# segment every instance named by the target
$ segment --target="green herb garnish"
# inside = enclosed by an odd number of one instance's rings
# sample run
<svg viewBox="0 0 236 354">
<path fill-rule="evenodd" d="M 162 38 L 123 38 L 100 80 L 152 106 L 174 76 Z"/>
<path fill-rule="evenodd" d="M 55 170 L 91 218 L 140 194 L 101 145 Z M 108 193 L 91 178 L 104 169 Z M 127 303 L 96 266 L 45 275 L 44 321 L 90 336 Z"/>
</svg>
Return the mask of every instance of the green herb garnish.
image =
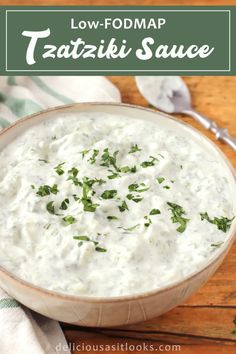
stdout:
<svg viewBox="0 0 236 354">
<path fill-rule="evenodd" d="M 124 212 L 125 210 L 129 210 L 129 209 L 127 204 L 124 200 L 120 206 L 118 206 L 118 207 L 120 211 L 120 212 Z"/>
<path fill-rule="evenodd" d="M 55 195 L 59 192 L 58 187 L 55 183 L 51 188 L 50 190 L 52 194 L 56 194 Z"/>
<path fill-rule="evenodd" d="M 183 233 L 185 230 L 187 226 L 189 219 L 188 219 L 182 216 L 186 214 L 186 213 L 182 207 L 177 204 L 169 202 L 167 202 L 167 204 L 170 208 L 168 209 L 171 210 L 173 217 L 172 215 L 171 219 L 173 223 L 179 223 L 180 225 L 176 230 L 181 233 Z"/>
<path fill-rule="evenodd" d="M 141 225 L 139 224 L 137 224 L 133 226 L 128 228 L 123 227 L 119 227 L 125 231 L 129 231 L 130 232 L 137 228 L 137 227 Z"/>
<path fill-rule="evenodd" d="M 140 164 L 141 167 L 146 168 L 152 166 L 154 166 L 156 161 L 158 161 L 158 159 L 152 156 L 149 156 L 150 160 L 149 161 L 145 161 Z"/>
<path fill-rule="evenodd" d="M 70 225 L 76 222 L 76 220 L 73 216 L 69 215 L 64 217 L 63 216 L 63 221 L 68 225 Z"/>
<path fill-rule="evenodd" d="M 149 214 L 150 215 L 154 215 L 161 214 L 160 210 L 158 209 L 152 209 Z"/>
<path fill-rule="evenodd" d="M 151 221 L 150 217 L 146 216 L 144 216 L 144 219 L 147 220 L 144 224 L 144 226 L 148 228 L 152 223 L 152 219 Z"/>
<path fill-rule="evenodd" d="M 107 190 L 105 191 L 101 194 L 101 197 L 104 199 L 110 199 L 114 198 L 117 194 L 117 190 Z"/>
<path fill-rule="evenodd" d="M 131 168 L 128 166 L 124 166 L 119 169 L 120 171 L 120 172 L 124 173 L 128 173 L 131 172 Z"/>
<path fill-rule="evenodd" d="M 48 185 L 44 185 L 40 186 L 37 192 L 36 191 L 36 195 L 43 197 L 46 196 L 50 195 L 52 192 L 52 194 L 56 194 L 60 191 L 58 191 L 58 187 L 55 183 L 52 187 Z"/>
<path fill-rule="evenodd" d="M 136 195 L 136 196 L 130 193 L 126 195 L 127 199 L 131 200 L 137 203 L 143 200 L 143 198 L 138 195 Z"/>
<path fill-rule="evenodd" d="M 129 153 L 134 153 L 138 151 L 139 151 L 143 150 L 139 148 L 137 144 L 133 144 L 135 145 L 132 145 L 130 150 Z"/>
<path fill-rule="evenodd" d="M 75 201 L 79 201 L 80 199 L 80 197 L 75 194 L 74 193 L 73 197 Z"/>
<path fill-rule="evenodd" d="M 96 161 L 96 157 L 98 156 L 99 152 L 99 150 L 94 149 L 93 151 L 93 155 L 92 156 L 88 161 L 92 164 L 94 164 Z"/>
<path fill-rule="evenodd" d="M 45 159 L 38 159 L 38 161 L 46 163 L 49 163 L 49 161 Z"/>
<path fill-rule="evenodd" d="M 107 218 L 109 221 L 114 220 L 118 220 L 119 218 L 115 216 L 107 216 Z"/>
<path fill-rule="evenodd" d="M 68 198 L 67 198 L 63 200 L 60 207 L 61 210 L 66 210 L 68 208 L 69 200 Z"/>
<path fill-rule="evenodd" d="M 83 241 L 90 241 L 90 238 L 87 236 L 74 236 L 73 239 Z"/>
<path fill-rule="evenodd" d="M 165 180 L 165 178 L 163 177 L 157 177 L 156 180 L 159 184 L 163 183 Z"/>
<path fill-rule="evenodd" d="M 101 159 L 102 161 L 101 166 L 110 167 L 112 167 L 111 166 L 115 168 L 115 170 L 119 172 L 119 167 L 118 169 L 116 162 L 117 164 L 117 157 L 118 151 L 116 151 L 111 155 L 108 148 L 107 148 L 103 150 L 103 155 L 102 153 Z"/>
<path fill-rule="evenodd" d="M 95 249 L 97 252 L 107 252 L 107 249 L 102 247 L 96 246 Z"/>
<path fill-rule="evenodd" d="M 93 184 L 97 182 L 97 183 L 101 183 L 104 181 L 102 180 L 89 180 L 86 176 L 83 180 L 82 187 L 82 196 L 81 201 L 83 205 L 84 211 L 93 212 L 95 212 L 96 209 L 99 204 L 94 204 L 91 199 L 92 189 Z"/>
<path fill-rule="evenodd" d="M 45 224 L 43 228 L 47 230 L 51 227 L 51 224 L 46 224 L 46 226 Z"/>
<path fill-rule="evenodd" d="M 55 215 L 55 208 L 52 201 L 48 203 L 47 202 L 46 208 L 49 213 Z"/>
<path fill-rule="evenodd" d="M 80 152 L 78 152 L 82 155 L 82 159 L 84 159 L 85 155 L 89 153 L 91 151 L 89 150 L 84 150 Z"/>
<path fill-rule="evenodd" d="M 147 191 L 149 188 L 150 187 L 146 187 L 144 183 L 138 184 L 139 183 L 135 183 L 130 185 L 129 184 L 128 188 L 130 192 L 137 192 L 139 193 Z"/>
<path fill-rule="evenodd" d="M 69 175 L 67 180 L 71 180 L 72 181 L 75 186 L 76 184 L 76 186 L 81 184 L 78 179 L 77 176 L 79 172 L 79 170 L 77 168 L 73 167 L 68 171 L 68 175 Z"/>
<path fill-rule="evenodd" d="M 65 163 L 65 162 L 58 164 L 54 169 L 58 175 L 63 175 L 65 171 L 64 171 L 62 167 Z"/>
<path fill-rule="evenodd" d="M 207 212 L 203 213 L 200 213 L 201 219 L 202 220 L 206 220 L 210 223 L 216 225 L 218 229 L 224 232 L 227 232 L 230 227 L 232 222 L 234 218 L 230 219 L 226 217 L 220 216 L 222 217 L 214 217 L 212 220 L 209 216 Z"/>
<path fill-rule="evenodd" d="M 108 179 L 112 179 L 119 178 L 120 177 L 119 173 L 115 172 L 111 170 L 107 170 L 113 174 L 107 176 Z"/>
<path fill-rule="evenodd" d="M 221 245 L 225 242 L 221 242 L 217 243 L 211 244 L 211 248 L 212 247 L 218 248 L 222 246 Z"/>
</svg>

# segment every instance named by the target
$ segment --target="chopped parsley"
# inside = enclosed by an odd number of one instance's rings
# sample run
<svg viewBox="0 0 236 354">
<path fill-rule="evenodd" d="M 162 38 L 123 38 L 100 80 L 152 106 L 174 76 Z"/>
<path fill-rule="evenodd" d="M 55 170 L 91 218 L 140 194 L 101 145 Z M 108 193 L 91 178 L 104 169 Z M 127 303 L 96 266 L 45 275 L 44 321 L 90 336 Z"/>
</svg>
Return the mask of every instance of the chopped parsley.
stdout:
<svg viewBox="0 0 236 354">
<path fill-rule="evenodd" d="M 53 194 L 57 194 L 59 192 L 57 184 L 54 184 L 52 187 L 48 185 L 44 185 L 40 186 L 37 192 L 36 191 L 36 195 L 43 197 L 46 196 L 50 195 L 51 193 Z"/>
<path fill-rule="evenodd" d="M 63 200 L 60 207 L 61 210 L 66 210 L 68 208 L 69 200 L 68 198 L 67 198 Z"/>
<path fill-rule="evenodd" d="M 138 184 L 139 183 L 135 183 L 130 185 L 129 184 L 128 188 L 130 192 L 137 192 L 139 193 L 147 191 L 149 188 L 150 187 L 146 187 L 144 183 Z"/>
<path fill-rule="evenodd" d="M 217 243 L 211 244 L 211 248 L 212 247 L 218 248 L 222 246 L 221 245 L 225 242 L 221 242 Z"/>
<path fill-rule="evenodd" d="M 76 220 L 73 216 L 69 215 L 64 217 L 63 216 L 63 221 L 68 225 L 70 225 L 76 222 Z"/>
<path fill-rule="evenodd" d="M 187 226 L 189 219 L 188 219 L 182 216 L 187 214 L 186 213 L 183 208 L 179 205 L 174 203 L 168 202 L 167 201 L 167 205 L 171 208 L 168 209 L 172 212 L 173 217 L 172 215 L 171 219 L 173 223 L 179 223 L 180 225 L 176 230 L 181 233 L 183 233 L 185 230 Z"/>
<path fill-rule="evenodd" d="M 230 219 L 226 217 L 220 216 L 222 217 L 214 217 L 212 220 L 209 216 L 207 212 L 203 213 L 200 213 L 201 219 L 202 220 L 206 220 L 210 223 L 216 225 L 218 229 L 224 232 L 227 232 L 230 227 L 232 222 L 234 218 Z"/>
<path fill-rule="evenodd" d="M 51 188 L 51 193 L 56 195 L 59 191 L 58 188 L 57 184 L 54 184 Z"/>
<path fill-rule="evenodd" d="M 107 249 L 99 246 L 96 246 L 95 249 L 97 252 L 107 252 Z"/>
<path fill-rule="evenodd" d="M 165 178 L 163 177 L 157 177 L 156 180 L 159 184 L 163 183 L 165 180 Z"/>
<path fill-rule="evenodd" d="M 43 228 L 47 230 L 51 227 L 51 224 L 46 224 L 46 226 L 45 224 Z"/>
<path fill-rule="evenodd" d="M 119 171 L 119 168 L 117 166 L 117 157 L 118 151 L 116 151 L 112 154 L 110 153 L 108 148 L 107 148 L 103 150 L 103 153 L 101 157 L 102 163 L 99 165 L 107 167 L 112 167 L 117 171 Z"/>
<path fill-rule="evenodd" d="M 124 200 L 120 206 L 118 206 L 118 207 L 120 211 L 120 212 L 124 212 L 125 210 L 129 210 L 129 209 L 127 204 Z"/>
<path fill-rule="evenodd" d="M 50 203 L 47 203 L 46 207 L 47 211 L 51 214 L 56 215 L 55 210 L 55 208 L 52 201 L 48 202 Z"/>
<path fill-rule="evenodd" d="M 91 151 L 89 150 L 84 150 L 80 152 L 78 152 L 82 155 L 82 159 L 84 159 L 85 155 L 89 153 Z"/>
<path fill-rule="evenodd" d="M 88 161 L 92 164 L 94 164 L 96 161 L 96 159 L 99 153 L 99 150 L 94 149 L 93 152 L 92 158 L 91 156 L 90 159 Z"/>
<path fill-rule="evenodd" d="M 83 180 L 82 187 L 82 196 L 81 201 L 83 205 L 84 211 L 93 212 L 95 212 L 96 209 L 99 204 L 95 204 L 92 202 L 91 195 L 93 191 L 92 192 L 92 187 L 95 182 L 102 183 L 103 180 L 89 180 L 86 176 Z"/>
<path fill-rule="evenodd" d="M 137 146 L 139 145 L 135 144 L 133 145 L 131 145 L 131 149 L 130 149 L 129 153 L 134 153 L 138 151 L 139 151 L 143 150 Z"/>
<path fill-rule="evenodd" d="M 90 238 L 87 236 L 74 236 L 73 239 L 83 241 L 90 241 Z"/>
<path fill-rule="evenodd" d="M 128 166 L 123 166 L 125 167 L 121 167 L 119 170 L 120 172 L 125 173 L 136 173 L 137 169 L 137 167 L 135 166 L 130 167 Z"/>
<path fill-rule="evenodd" d="M 152 219 L 151 221 L 150 217 L 146 216 L 144 216 L 144 218 L 146 221 L 144 224 L 144 225 L 147 229 L 152 223 Z"/>
<path fill-rule="evenodd" d="M 65 163 L 65 162 L 58 164 L 54 169 L 58 175 L 63 175 L 65 172 L 62 167 Z"/>
<path fill-rule="evenodd" d="M 125 167 L 121 167 L 120 170 L 119 168 L 120 172 L 124 173 L 128 173 L 131 172 L 131 168 L 128 166 L 123 166 Z"/>
<path fill-rule="evenodd" d="M 117 194 L 117 190 L 105 190 L 101 195 L 102 198 L 105 199 L 113 199 Z"/>
<path fill-rule="evenodd" d="M 79 201 L 80 199 L 80 197 L 79 197 L 75 194 L 74 193 L 73 197 L 75 201 Z"/>
<path fill-rule="evenodd" d="M 68 175 L 69 175 L 67 180 L 71 180 L 72 181 L 75 186 L 76 184 L 76 186 L 81 184 L 78 179 L 77 176 L 79 172 L 79 170 L 77 168 L 73 167 L 68 171 Z"/>
<path fill-rule="evenodd" d="M 81 246 L 82 246 L 83 242 L 92 242 L 96 247 L 99 243 L 99 242 L 91 240 L 88 236 L 74 236 L 73 239 L 76 240 L 80 241 L 78 245 Z M 96 251 L 96 248 L 95 249 Z"/>
<path fill-rule="evenodd" d="M 166 185 L 162 187 L 165 189 L 170 189 L 170 186 Z"/>
<path fill-rule="evenodd" d="M 120 176 L 118 172 L 115 172 L 111 170 L 107 170 L 112 173 L 110 174 L 112 175 L 108 175 L 107 178 L 109 179 L 113 179 L 121 177 Z"/>
<path fill-rule="evenodd" d="M 38 159 L 38 161 L 46 163 L 49 163 L 49 161 L 45 159 Z"/>
<path fill-rule="evenodd" d="M 141 225 L 139 224 L 137 224 L 133 226 L 128 228 L 122 227 L 119 228 L 124 229 L 122 230 L 126 231 L 130 232 L 134 230 Z"/>
<path fill-rule="evenodd" d="M 136 196 L 130 193 L 126 195 L 127 199 L 131 200 L 137 203 L 143 200 L 143 198 L 138 195 L 136 195 Z"/>
<path fill-rule="evenodd" d="M 107 218 L 109 221 L 114 220 L 118 220 L 119 218 L 115 216 L 107 216 Z"/>
<path fill-rule="evenodd" d="M 145 161 L 140 164 L 141 167 L 144 168 L 150 167 L 155 165 L 155 162 L 159 160 L 158 159 L 152 156 L 149 156 L 150 160 L 149 161 Z"/>
<path fill-rule="evenodd" d="M 156 215 L 161 214 L 160 210 L 158 209 L 152 209 L 149 214 L 150 215 Z"/>
</svg>

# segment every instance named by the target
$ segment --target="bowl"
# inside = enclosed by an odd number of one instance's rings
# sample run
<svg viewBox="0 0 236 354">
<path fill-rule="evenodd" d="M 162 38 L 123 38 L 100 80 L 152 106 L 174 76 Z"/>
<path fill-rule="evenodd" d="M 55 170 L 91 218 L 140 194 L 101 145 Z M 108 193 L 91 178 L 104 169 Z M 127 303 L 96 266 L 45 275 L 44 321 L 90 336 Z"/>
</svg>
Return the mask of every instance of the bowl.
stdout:
<svg viewBox="0 0 236 354">
<path fill-rule="evenodd" d="M 204 263 L 198 270 L 193 272 L 179 281 L 163 287 L 161 289 L 149 291 L 135 295 L 111 297 L 96 297 L 67 295 L 44 289 L 24 281 L 2 267 L 0 267 L 0 286 L 13 297 L 29 308 L 41 314 L 56 320 L 73 324 L 85 326 L 100 327 L 121 326 L 147 320 L 160 315 L 168 311 L 181 303 L 201 287 L 216 270 L 222 262 L 234 240 L 236 228 L 236 219 L 231 226 L 230 232 L 223 246 L 216 252 L 212 258 Z M 18 121 L 14 124 L 0 133 L 0 150 L 2 149 L 19 135 L 29 128 L 45 120 L 55 118 L 59 113 L 78 112 L 106 112 L 114 114 L 122 114 L 128 117 L 133 118 L 144 119 L 153 121 L 158 120 L 160 124 L 165 121 L 165 124 L 176 125 L 188 131 L 190 135 L 195 135 L 206 148 L 213 150 L 231 174 L 236 187 L 236 180 L 234 171 L 229 162 L 217 146 L 195 129 L 180 121 L 167 115 L 148 109 L 131 105 L 107 103 L 82 103 L 58 107 L 34 114 Z"/>
</svg>

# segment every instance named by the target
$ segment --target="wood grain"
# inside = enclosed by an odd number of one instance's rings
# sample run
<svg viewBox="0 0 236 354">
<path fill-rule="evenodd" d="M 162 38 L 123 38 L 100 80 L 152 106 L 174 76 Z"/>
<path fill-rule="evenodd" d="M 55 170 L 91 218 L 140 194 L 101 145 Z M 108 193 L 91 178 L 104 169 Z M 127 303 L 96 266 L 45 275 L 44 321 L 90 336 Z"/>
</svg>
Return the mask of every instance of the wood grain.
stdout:
<svg viewBox="0 0 236 354">
<path fill-rule="evenodd" d="M 145 344 L 153 345 L 157 350 L 160 344 L 170 344 L 181 345 L 181 353 L 188 354 L 199 354 L 232 353 L 236 351 L 236 334 L 232 334 L 232 330 L 236 327 L 233 323 L 236 313 L 236 245 L 235 243 L 221 267 L 208 283 L 184 304 L 164 315 L 149 321 L 123 328 L 107 329 L 96 329 L 82 328 L 61 324 L 69 344 L 72 346 L 72 353 L 87 353 L 88 351 L 80 347 L 76 351 L 76 345 L 117 345 L 116 352 L 131 353 L 127 350 L 119 350 L 118 345 L 127 344 L 136 346 L 136 350 L 132 350 L 133 354 L 140 353 L 138 346 Z M 213 119 L 222 126 L 228 128 L 232 135 L 236 136 L 236 77 L 208 77 L 185 77 L 186 82 L 191 90 L 194 107 L 200 112 Z M 69 0 L 65 1 L 59 0 L 28 0 L 20 0 L 4 1 L 0 0 L 0 5 L 117 5 L 225 5 L 236 5 L 236 0 L 212 0 L 206 1 L 196 0 L 192 1 L 160 0 L 107 0 Z M 123 102 L 140 105 L 147 106 L 147 102 L 143 99 L 137 90 L 133 77 L 110 77 L 111 81 L 118 86 L 122 93 Z M 236 154 L 227 146 L 217 142 L 219 146 L 231 161 L 232 165 L 236 168 Z M 182 119 L 196 127 L 211 139 L 215 140 L 213 136 L 204 130 L 190 118 L 178 116 Z M 96 347 L 89 352 L 97 354 Z M 175 352 L 174 348 L 169 352 Z M 142 353 L 148 352 L 143 349 Z"/>
<path fill-rule="evenodd" d="M 161 343 L 177 344 L 181 345 L 181 353 L 231 353 L 236 345 L 236 335 L 231 333 L 234 327 L 233 321 L 236 315 L 236 245 L 235 243 L 224 262 L 215 275 L 209 280 L 207 284 L 184 304 L 166 314 L 147 322 L 122 328 L 110 329 L 89 329 L 63 325 L 64 331 L 70 343 L 82 343 L 90 345 L 110 345 L 120 343 L 127 343 L 137 346 L 144 342 L 157 346 Z M 236 99 L 236 77 L 186 77 L 184 79 L 191 90 L 194 107 L 204 114 L 212 118 L 219 124 L 227 128 L 236 138 L 236 119 L 235 115 Z M 111 81 L 121 89 L 123 102 L 145 106 L 149 105 L 138 92 L 133 77 L 110 77 Z M 236 154 L 229 147 L 219 142 L 215 142 L 223 151 L 236 169 Z M 196 127 L 214 141 L 214 137 L 203 129 L 189 117 L 178 116 Z M 87 351 L 78 351 L 74 350 L 73 353 L 82 353 Z"/>
<path fill-rule="evenodd" d="M 166 314 L 147 322 L 122 328 L 110 329 L 96 329 L 80 328 L 66 325 L 62 325 L 69 343 L 99 344 L 108 345 L 120 343 L 128 343 L 137 346 L 144 342 L 157 346 L 161 343 L 177 344 L 181 345 L 181 353 L 224 353 L 231 352 L 236 345 L 236 335 L 231 333 L 234 327 L 233 321 L 236 315 L 236 245 L 235 243 L 221 267 L 205 286 L 184 304 Z M 204 114 L 212 118 L 219 124 L 227 128 L 236 138 L 236 119 L 235 115 L 236 99 L 236 77 L 186 77 L 185 80 L 191 90 L 194 107 Z M 110 77 L 111 81 L 121 89 L 123 102 L 145 106 L 149 105 L 141 96 L 138 91 L 133 77 Z M 236 169 L 236 154 L 228 147 L 220 142 L 216 142 L 230 160 Z M 214 137 L 203 129 L 189 117 L 178 116 L 196 127 L 214 141 Z M 76 351 L 72 353 L 82 353 L 87 351 Z"/>
</svg>

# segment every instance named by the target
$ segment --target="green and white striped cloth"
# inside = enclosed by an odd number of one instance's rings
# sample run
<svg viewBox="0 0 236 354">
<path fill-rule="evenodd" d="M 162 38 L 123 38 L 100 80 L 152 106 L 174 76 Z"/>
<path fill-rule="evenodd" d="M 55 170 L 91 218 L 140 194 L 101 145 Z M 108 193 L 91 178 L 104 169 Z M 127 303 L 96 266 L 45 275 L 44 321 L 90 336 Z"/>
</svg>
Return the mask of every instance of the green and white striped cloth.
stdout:
<svg viewBox="0 0 236 354">
<path fill-rule="evenodd" d="M 0 77 L 0 129 L 4 128 L 18 119 L 28 115 L 47 108 L 69 103 L 78 102 L 119 102 L 121 98 L 119 90 L 108 80 L 104 77 L 33 77 Z M 0 354 L 71 354 L 63 333 L 58 322 L 44 317 L 29 310 L 13 299 L 0 288 Z"/>
<path fill-rule="evenodd" d="M 67 344 L 63 333 L 58 322 L 32 312 L 10 297 L 0 289 L 0 354 L 70 354 L 69 346 Z"/>
<path fill-rule="evenodd" d="M 13 76 L 5 77 L 1 76 L 0 79 L 0 127 L 4 128 L 15 121 L 15 120 L 44 109 L 74 102 L 92 102 L 96 101 L 113 102 L 119 102 L 121 99 L 119 90 L 107 79 L 104 77 L 89 77 L 85 76 L 81 77 L 67 76 L 49 76 L 39 77 L 35 76 L 27 77 L 23 76 L 19 77 Z"/>
</svg>

